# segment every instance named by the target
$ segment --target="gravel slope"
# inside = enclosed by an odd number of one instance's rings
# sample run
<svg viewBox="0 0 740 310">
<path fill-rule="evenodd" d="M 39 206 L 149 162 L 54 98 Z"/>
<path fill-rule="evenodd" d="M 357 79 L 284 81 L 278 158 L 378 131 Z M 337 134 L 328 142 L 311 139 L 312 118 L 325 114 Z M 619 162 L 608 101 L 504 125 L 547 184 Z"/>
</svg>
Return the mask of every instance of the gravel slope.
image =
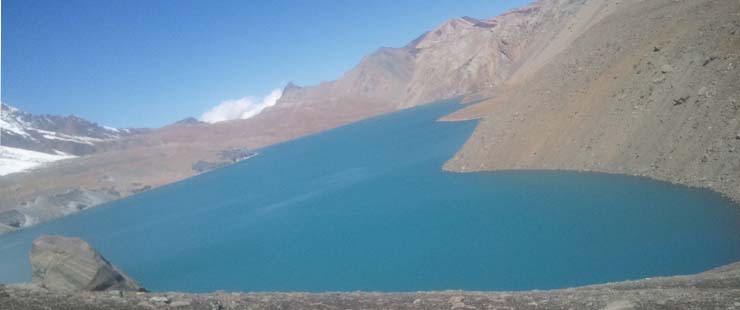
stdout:
<svg viewBox="0 0 740 310">
<path fill-rule="evenodd" d="M 459 172 L 519 169 L 544 169 L 594 171 L 644 176 L 686 185 L 710 188 L 740 202 L 740 44 L 740 1 L 710 0 L 670 0 L 636 1 L 629 0 L 603 7 L 580 23 L 583 28 L 566 49 L 530 59 L 502 86 L 489 92 L 494 98 L 450 116 L 447 120 L 481 118 L 481 122 L 463 148 L 444 166 L 446 170 Z"/>
</svg>

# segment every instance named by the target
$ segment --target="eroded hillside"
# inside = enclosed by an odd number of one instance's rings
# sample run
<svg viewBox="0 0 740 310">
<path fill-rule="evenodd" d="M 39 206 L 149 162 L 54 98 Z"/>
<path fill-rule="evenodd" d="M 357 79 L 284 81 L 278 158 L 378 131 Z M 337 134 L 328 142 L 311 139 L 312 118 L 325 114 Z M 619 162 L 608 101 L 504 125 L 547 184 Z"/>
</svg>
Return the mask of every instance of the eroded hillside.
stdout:
<svg viewBox="0 0 740 310">
<path fill-rule="evenodd" d="M 693 0 L 689 1 L 658 0 L 652 1 L 623 1 L 596 10 L 597 22 L 573 20 L 586 26 L 565 49 L 531 59 L 501 87 L 488 93 L 492 98 L 478 105 L 452 115 L 448 119 L 481 117 L 482 121 L 464 147 L 445 165 L 445 169 L 456 171 L 481 171 L 507 169 L 556 169 L 597 171 L 645 176 L 677 183 L 711 188 L 740 201 L 740 68 L 740 1 Z"/>
</svg>

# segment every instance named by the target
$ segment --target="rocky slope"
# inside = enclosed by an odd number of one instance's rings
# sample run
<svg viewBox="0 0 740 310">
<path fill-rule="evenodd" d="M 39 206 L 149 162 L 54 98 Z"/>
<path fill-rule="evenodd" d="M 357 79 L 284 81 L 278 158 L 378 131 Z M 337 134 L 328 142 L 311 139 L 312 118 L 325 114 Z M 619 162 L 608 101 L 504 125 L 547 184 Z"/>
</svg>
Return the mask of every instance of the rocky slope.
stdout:
<svg viewBox="0 0 740 310">
<path fill-rule="evenodd" d="M 210 294 L 160 293 L 137 293 L 116 291 L 104 292 L 81 292 L 72 294 L 51 291 L 28 285 L 0 285 L 0 305 L 9 310 L 49 309 L 49 305 L 53 305 L 53 309 L 66 310 L 104 309 L 109 310 L 138 309 L 337 309 L 603 309 L 607 310 L 650 309 L 740 309 L 740 264 L 736 263 L 695 275 L 658 278 L 548 291 L 498 292 L 468 292 L 464 291 L 385 293 L 361 292 L 329 293 L 236 293 L 219 292 Z"/>
<path fill-rule="evenodd" d="M 300 104 L 308 104 L 318 106 L 335 101 L 363 101 L 365 106 L 383 105 L 385 111 L 409 107 L 434 101 L 473 93 L 497 86 L 506 81 L 525 58 L 550 42 L 558 30 L 571 26 L 572 17 L 588 10 L 593 10 L 592 6 L 584 1 L 539 1 L 520 9 L 513 10 L 495 18 L 481 20 L 470 17 L 462 17 L 449 20 L 400 48 L 381 48 L 366 57 L 355 67 L 337 80 L 303 88 L 290 84 L 275 108 Z"/>
<path fill-rule="evenodd" d="M 740 54 L 740 1 L 693 0 L 689 1 L 657 0 L 653 1 L 593 1 L 595 9 L 570 21 L 578 27 L 569 27 L 555 37 L 573 39 L 562 48 L 544 51 L 527 58 L 506 83 L 488 93 L 492 98 L 478 105 L 452 115 L 446 119 L 483 118 L 466 145 L 445 165 L 445 169 L 462 172 L 509 169 L 556 169 L 597 171 L 645 176 L 682 184 L 711 188 L 740 201 Z"/>
</svg>

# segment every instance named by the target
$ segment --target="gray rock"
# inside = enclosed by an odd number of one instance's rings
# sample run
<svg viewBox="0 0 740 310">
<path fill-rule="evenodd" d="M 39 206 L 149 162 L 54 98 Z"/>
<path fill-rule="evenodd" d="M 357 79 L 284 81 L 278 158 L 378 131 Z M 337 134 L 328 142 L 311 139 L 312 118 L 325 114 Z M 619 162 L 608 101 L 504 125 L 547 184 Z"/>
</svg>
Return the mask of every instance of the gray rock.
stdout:
<svg viewBox="0 0 740 310">
<path fill-rule="evenodd" d="M 172 307 L 183 307 L 190 306 L 191 304 L 191 302 L 186 300 L 176 300 L 178 301 L 174 301 L 169 304 Z"/>
<path fill-rule="evenodd" d="M 629 301 L 625 300 L 617 300 L 619 301 L 614 301 L 607 304 L 604 310 L 628 310 L 635 309 L 635 305 Z"/>
<path fill-rule="evenodd" d="M 157 304 L 170 304 L 171 300 L 167 297 L 163 296 L 154 296 L 149 299 L 150 302 Z"/>
<path fill-rule="evenodd" d="M 22 227 L 26 223 L 26 219 L 25 215 L 18 211 L 14 209 L 2 212 L 0 212 L 0 224 L 4 224 L 16 228 Z"/>
<path fill-rule="evenodd" d="M 96 291 L 111 290 L 134 291 L 146 291 L 143 287 L 111 264 L 86 242 L 78 238 L 72 238 L 57 236 L 42 236 L 34 240 L 29 256 L 32 269 L 32 282 L 50 290 L 69 291 Z"/>
<path fill-rule="evenodd" d="M 243 147 L 232 147 L 221 151 L 218 155 L 220 159 L 224 161 L 237 162 L 248 158 L 257 154 L 255 152 Z"/>
<path fill-rule="evenodd" d="M 209 161 L 201 160 L 195 163 L 191 166 L 194 171 L 201 173 L 223 167 L 227 165 L 251 158 L 257 155 L 257 152 L 252 151 L 246 148 L 240 147 L 231 147 L 220 152 L 216 161 Z"/>
</svg>

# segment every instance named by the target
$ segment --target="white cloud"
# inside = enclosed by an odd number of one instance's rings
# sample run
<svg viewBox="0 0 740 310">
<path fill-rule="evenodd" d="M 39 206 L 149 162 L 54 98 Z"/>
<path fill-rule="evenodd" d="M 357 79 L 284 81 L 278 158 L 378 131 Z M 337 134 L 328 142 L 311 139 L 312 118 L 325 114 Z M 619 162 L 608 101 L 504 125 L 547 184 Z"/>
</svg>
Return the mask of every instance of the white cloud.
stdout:
<svg viewBox="0 0 740 310">
<path fill-rule="evenodd" d="M 245 119 L 250 118 L 258 114 L 268 107 L 275 105 L 282 95 L 282 88 L 276 89 L 266 96 L 260 99 L 250 96 L 237 99 L 227 100 L 212 108 L 201 116 L 201 120 L 205 122 L 212 123 L 236 119 Z"/>
</svg>

